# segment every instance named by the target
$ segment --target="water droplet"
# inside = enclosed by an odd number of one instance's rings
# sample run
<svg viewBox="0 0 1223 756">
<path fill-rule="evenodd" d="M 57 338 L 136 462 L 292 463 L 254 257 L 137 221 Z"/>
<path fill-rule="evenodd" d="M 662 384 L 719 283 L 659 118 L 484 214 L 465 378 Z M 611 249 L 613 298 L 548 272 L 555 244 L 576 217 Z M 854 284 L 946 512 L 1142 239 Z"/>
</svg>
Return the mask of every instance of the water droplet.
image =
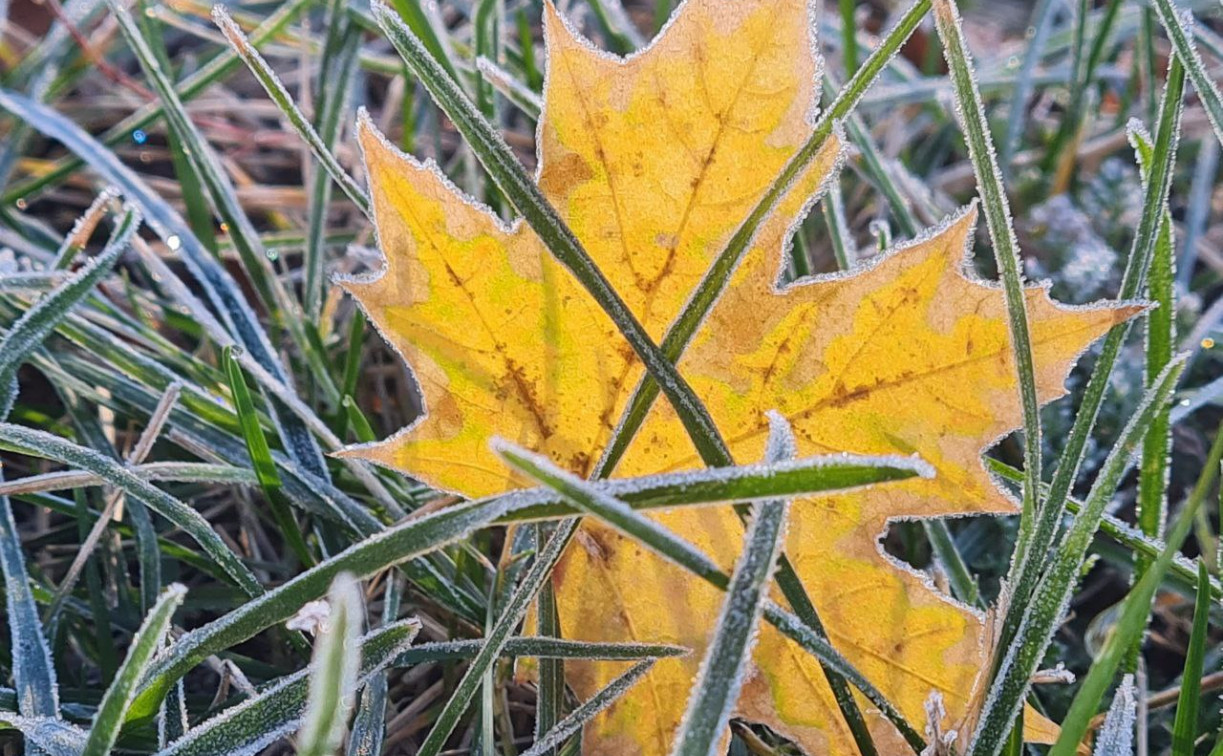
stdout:
<svg viewBox="0 0 1223 756">
<path fill-rule="evenodd" d="M 268 248 L 265 253 L 267 258 L 272 261 L 278 260 L 280 254 L 278 249 L 274 248 Z"/>
<path fill-rule="evenodd" d="M 1018 69 L 1021 63 L 1019 56 L 1011 56 L 1008 60 L 1007 67 L 1011 69 Z"/>
<path fill-rule="evenodd" d="M 176 235 L 172 235 L 166 239 L 167 246 L 173 251 L 177 251 L 181 246 L 181 239 Z"/>
<path fill-rule="evenodd" d="M 141 129 L 137 129 L 132 132 L 132 138 L 135 143 L 140 144 L 145 144 L 148 138 L 147 132 Z"/>
<path fill-rule="evenodd" d="M 25 210 L 28 206 L 28 201 L 24 198 L 18 198 L 15 203 L 16 207 L 20 210 Z"/>
<path fill-rule="evenodd" d="M 1201 340 L 1200 344 L 1202 349 L 1211 349 L 1215 346 L 1215 342 L 1213 338 L 1207 337 Z"/>
</svg>

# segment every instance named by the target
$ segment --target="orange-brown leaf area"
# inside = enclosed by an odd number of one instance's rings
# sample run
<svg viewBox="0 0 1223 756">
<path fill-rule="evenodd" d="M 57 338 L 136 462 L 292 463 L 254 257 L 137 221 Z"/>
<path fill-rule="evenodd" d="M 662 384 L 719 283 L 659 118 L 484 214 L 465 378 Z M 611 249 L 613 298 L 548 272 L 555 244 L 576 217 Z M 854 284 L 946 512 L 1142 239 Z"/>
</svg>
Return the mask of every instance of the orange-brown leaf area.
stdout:
<svg viewBox="0 0 1223 756">
<path fill-rule="evenodd" d="M 932 691 L 943 694 L 951 727 L 966 717 L 986 653 L 982 617 L 936 593 L 918 574 L 884 557 L 877 542 L 890 519 L 1013 512 L 981 463 L 982 452 L 1021 423 L 1020 404 L 1002 291 L 964 273 L 976 212 L 965 210 L 928 235 L 845 275 L 777 286 L 787 234 L 838 164 L 842 147 L 835 135 L 787 191 L 679 364 L 741 463 L 760 460 L 767 432 L 766 411 L 776 409 L 793 424 L 800 454 L 916 454 L 934 466 L 937 476 L 794 502 L 785 548 L 837 647 L 916 724 Z M 688 0 L 652 46 L 625 60 L 597 52 L 576 35 L 550 5 L 546 9 L 547 75 L 539 143 L 540 187 L 654 339 L 661 340 L 711 262 L 811 132 L 819 80 L 810 9 L 805 0 Z M 488 443 L 496 435 L 542 453 L 576 474 L 590 474 L 644 370 L 613 324 L 525 225 L 505 226 L 450 185 L 435 168 L 398 153 L 363 119 L 360 130 L 386 270 L 376 279 L 345 284 L 413 370 L 423 393 L 426 416 L 388 441 L 348 451 L 404 471 L 438 488 L 471 497 L 498 493 L 525 485 L 497 461 Z M 663 661 L 588 727 L 583 742 L 586 754 L 665 754 L 669 749 L 721 604 L 723 594 L 608 528 L 588 521 L 553 575 L 564 637 L 586 640 L 669 642 L 692 647 L 688 657 Z M 772 727 L 814 755 L 857 752 L 816 660 L 768 626 L 762 626 L 736 715 Z M 1136 311 L 1134 307 L 1065 308 L 1034 287 L 1027 294 L 1040 398 L 1055 400 L 1075 359 L 1091 342 Z M 698 468 L 701 462 L 670 406 L 659 400 L 616 472 L 621 476 Z M 730 570 L 741 546 L 743 526 L 733 510 L 718 507 L 658 514 L 656 518 Z M 625 669 L 623 663 L 567 663 L 567 683 L 586 699 Z M 863 707 L 882 753 L 898 753 L 907 748 L 886 719 Z M 1028 737 L 1047 738 L 1048 724 L 1034 720 Z"/>
</svg>

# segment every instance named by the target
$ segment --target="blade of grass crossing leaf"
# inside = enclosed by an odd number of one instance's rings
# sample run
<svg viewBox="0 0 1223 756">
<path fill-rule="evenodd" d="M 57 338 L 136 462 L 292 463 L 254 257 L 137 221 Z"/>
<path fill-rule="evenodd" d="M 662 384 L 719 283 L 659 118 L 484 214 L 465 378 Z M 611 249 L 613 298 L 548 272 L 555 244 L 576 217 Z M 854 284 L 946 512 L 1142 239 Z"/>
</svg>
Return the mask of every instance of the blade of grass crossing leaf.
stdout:
<svg viewBox="0 0 1223 756">
<path fill-rule="evenodd" d="M 127 247 L 140 222 L 140 214 L 134 207 L 128 207 L 101 253 L 92 259 L 88 264 L 51 292 L 41 298 L 12 325 L 0 343 L 0 417 L 6 416 L 15 398 L 17 370 L 25 359 L 38 347 L 68 314 L 111 270 Z"/>
<path fill-rule="evenodd" d="M 1036 671 L 1060 622 L 1078 579 L 1080 569 L 1088 547 L 1131 456 L 1138 447 L 1155 414 L 1167 402 L 1184 367 L 1184 356 L 1169 365 L 1156 383 L 1145 394 L 1143 400 L 1113 447 L 1093 485 L 1083 507 L 1053 554 L 1013 642 L 1008 643 L 999 670 L 989 690 L 981 716 L 973 736 L 970 752 L 973 756 L 996 756 L 1000 751 L 1028 692 L 1032 676 Z"/>
<path fill-rule="evenodd" d="M 595 516 L 721 590 L 727 590 L 731 578 L 699 550 L 672 532 L 597 487 L 561 470 L 543 457 L 498 441 L 495 448 L 504 461 L 513 469 L 552 488 L 583 512 Z M 924 749 L 924 742 L 894 706 L 814 629 L 805 621 L 769 602 L 763 610 L 764 617 L 829 668 L 841 675 L 861 691 L 897 728 L 917 753 Z M 930 469 L 909 459 L 912 475 L 929 475 Z"/>
<path fill-rule="evenodd" d="M 963 34 L 963 26 L 954 0 L 934 0 L 934 16 L 951 76 L 959 116 L 982 200 L 988 229 L 1005 292 L 1009 333 L 1014 353 L 1023 417 L 1025 483 L 1023 489 L 1023 508 L 1017 552 L 1022 554 L 1035 523 L 1041 474 L 1040 411 L 1018 243 L 1012 226 L 1010 210 L 982 102 Z"/>
<path fill-rule="evenodd" d="M 606 686 L 543 734 L 537 736 L 536 741 L 522 756 L 545 756 L 550 753 L 554 753 L 556 748 L 570 737 L 578 732 L 599 713 L 607 708 L 636 684 L 655 664 L 655 660 L 646 660 L 637 663 L 612 681 Z"/>
<path fill-rule="evenodd" d="M 358 641 L 363 623 L 363 605 L 358 582 L 350 575 L 342 572 L 333 582 L 328 595 L 329 611 L 322 630 L 316 637 L 315 652 L 310 666 L 308 699 L 302 725 L 295 738 L 298 756 L 333 756 L 341 744 L 355 697 L 360 665 L 360 650 Z"/>
<path fill-rule="evenodd" d="M 258 580 L 212 529 L 210 524 L 197 512 L 182 502 L 148 483 L 115 459 L 48 433 L 3 422 L 0 426 L 0 445 L 23 453 L 50 459 L 91 472 L 103 478 L 109 483 L 122 489 L 129 495 L 138 498 L 189 535 L 230 577 L 247 595 L 256 596 L 263 592 Z"/>
<path fill-rule="evenodd" d="M 1198 589 L 1195 604 L 1193 623 L 1184 669 L 1181 678 L 1181 689 L 1178 698 L 1173 730 L 1172 756 L 1192 756 L 1198 735 L 1197 730 L 1203 670 L 1209 626 L 1210 596 L 1209 584 L 1210 576 L 1204 561 L 1198 560 Z"/>
<path fill-rule="evenodd" d="M 999 634 L 999 649 L 1006 649 L 1014 638 L 1036 586 L 1047 553 L 1052 546 L 1073 486 L 1086 452 L 1099 411 L 1109 387 L 1111 373 L 1130 328 L 1128 322 L 1114 327 L 1106 336 L 1061 455 L 1028 548 L 1012 560 L 1010 583 L 1013 595 L 1004 615 Z M 1145 186 L 1143 210 L 1122 278 L 1118 299 L 1124 301 L 1135 300 L 1141 291 L 1154 251 L 1158 228 L 1166 208 L 1180 128 L 1184 78 L 1184 70 L 1173 55 L 1162 100 L 1150 176 Z M 995 672 L 1001 661 L 1000 653 L 995 660 Z"/>
<path fill-rule="evenodd" d="M 713 637 L 691 690 L 689 702 L 671 753 L 675 756 L 715 756 L 740 693 L 769 587 L 783 545 L 789 503 L 783 499 L 760 502 L 755 507 L 753 516 L 744 536 L 744 548 L 735 565 Z M 793 457 L 795 444 L 791 429 L 779 415 L 771 414 L 766 463 L 776 463 Z"/>
<path fill-rule="evenodd" d="M 1176 7 L 1170 0 L 1153 0 L 1154 9 L 1192 83 L 1214 132 L 1216 139 L 1223 143 L 1223 98 L 1216 84 L 1209 74 L 1203 61 L 1194 44 L 1192 35 L 1193 17 L 1188 12 Z"/>
<path fill-rule="evenodd" d="M 1117 622 L 1084 679 L 1063 721 L 1061 732 L 1055 745 L 1051 749 L 1048 756 L 1074 756 L 1107 690 L 1130 648 L 1141 636 L 1147 626 L 1152 600 L 1165 572 L 1191 530 L 1196 508 L 1202 503 L 1190 501 L 1182 509 L 1171 529 L 1165 549 L 1131 590 L 1124 601 Z M 1204 595 L 1209 592 L 1203 591 L 1198 595 Z"/>
<path fill-rule="evenodd" d="M 137 683 L 155 654 L 159 650 L 168 631 L 173 614 L 185 597 L 186 588 L 174 583 L 166 589 L 135 635 L 127 655 L 115 678 L 108 687 L 93 722 L 88 739 L 82 752 L 82 756 L 108 756 L 116 742 L 123 724 L 126 711 L 135 694 Z"/>
<path fill-rule="evenodd" d="M 156 756 L 253 756 L 295 730 L 305 710 L 310 680 L 310 669 L 305 669 L 274 681 L 255 695 L 201 723 L 160 752 Z M 421 627 L 418 621 L 408 620 L 379 628 L 359 640 L 361 661 L 358 683 L 398 662 Z"/>
<path fill-rule="evenodd" d="M 496 130 L 492 128 L 453 80 L 446 75 L 423 45 L 387 6 L 375 1 L 372 7 L 376 18 L 394 46 L 463 136 L 490 175 L 554 256 L 569 269 L 608 314 L 650 372 L 656 375 L 702 457 L 711 466 L 725 466 L 731 461 L 723 441 L 711 418 L 673 364 L 652 341 L 644 328 L 587 254 L 574 234 L 551 206 Z"/>
<path fill-rule="evenodd" d="M 663 353 L 672 364 L 677 363 L 684 350 L 724 289 L 763 222 L 767 219 L 792 183 L 812 162 L 835 132 L 839 122 L 850 114 L 868 88 L 917 27 L 930 9 L 930 0 L 916 0 L 853 75 L 819 120 L 811 136 L 784 168 L 745 220 L 736 230 L 697 286 L 688 304 L 670 327 L 661 345 Z M 661 389 L 654 376 L 643 376 L 616 426 L 617 430 L 592 477 L 601 478 L 610 476 L 647 416 Z"/>
<path fill-rule="evenodd" d="M 232 347 L 226 346 L 223 351 L 222 357 L 245 442 L 256 477 L 267 498 L 273 517 L 281 531 L 281 535 L 303 565 L 312 565 L 315 561 L 303 538 L 301 530 L 282 493 L 280 477 L 258 417 L 242 370 L 234 356 Z"/>
</svg>

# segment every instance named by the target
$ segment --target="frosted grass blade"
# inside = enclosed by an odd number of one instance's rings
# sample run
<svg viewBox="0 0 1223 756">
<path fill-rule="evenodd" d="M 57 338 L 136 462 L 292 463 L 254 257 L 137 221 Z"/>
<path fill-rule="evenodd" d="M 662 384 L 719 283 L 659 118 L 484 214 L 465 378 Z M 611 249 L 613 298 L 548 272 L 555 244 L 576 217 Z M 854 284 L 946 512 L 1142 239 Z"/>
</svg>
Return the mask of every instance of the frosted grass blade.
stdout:
<svg viewBox="0 0 1223 756">
<path fill-rule="evenodd" d="M 134 696 L 137 683 L 155 654 L 161 647 L 168 631 L 173 614 L 182 603 L 186 594 L 186 587 L 175 583 L 165 590 L 144 621 L 134 637 L 126 657 L 116 676 L 107 689 L 93 722 L 88 738 L 80 756 L 108 756 L 117 741 L 123 723 L 126 710 Z"/>
</svg>

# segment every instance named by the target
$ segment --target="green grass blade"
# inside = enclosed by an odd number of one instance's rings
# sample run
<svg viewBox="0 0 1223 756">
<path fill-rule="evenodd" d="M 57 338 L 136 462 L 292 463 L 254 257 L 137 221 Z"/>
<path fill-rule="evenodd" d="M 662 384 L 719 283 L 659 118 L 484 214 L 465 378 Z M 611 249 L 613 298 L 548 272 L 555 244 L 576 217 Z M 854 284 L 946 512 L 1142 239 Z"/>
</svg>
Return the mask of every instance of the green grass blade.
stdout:
<svg viewBox="0 0 1223 756">
<path fill-rule="evenodd" d="M 812 496 L 928 474 L 929 468 L 923 463 L 907 457 L 866 457 L 854 455 L 838 455 L 827 457 L 813 457 L 770 465 L 749 465 L 730 468 L 716 468 L 680 473 L 667 473 L 631 479 L 614 479 L 594 484 L 598 490 L 620 500 L 633 509 L 647 509 L 698 505 L 719 502 L 745 502 L 780 497 Z M 521 521 L 558 518 L 580 513 L 563 495 L 547 490 L 538 489 L 518 494 L 521 505 L 506 515 L 503 521 Z"/>
<path fill-rule="evenodd" d="M 1151 539 L 1124 522 L 1111 515 L 1105 514 L 1101 521 L 1100 531 L 1129 551 L 1150 561 L 1158 557 L 1164 547 L 1162 540 Z M 1176 558 L 1170 568 L 1171 576 L 1175 578 L 1179 586 L 1187 591 L 1196 590 L 1196 570 L 1188 560 Z M 1016 484 L 1022 484 L 1022 472 L 994 459 L 987 459 L 987 467 L 1001 479 Z M 1219 458 L 1223 455 L 1223 442 L 1212 447 L 1212 454 L 1208 455 L 1204 471 L 1218 467 Z M 1215 600 L 1223 600 L 1223 587 L 1217 578 L 1211 577 L 1209 589 Z M 1072 498 L 1067 500 L 1067 509 L 1070 514 L 1078 514 L 1082 508 L 1082 502 Z M 1048 491 L 1048 486 L 1044 486 L 1043 490 Z"/>
<path fill-rule="evenodd" d="M 1223 99 L 1217 85 L 1210 76 L 1193 40 L 1193 17 L 1188 12 L 1178 8 L 1169 0 L 1153 0 L 1152 5 L 1169 37 L 1177 56 L 1185 68 L 1197 94 L 1217 139 L 1223 144 Z"/>
<path fill-rule="evenodd" d="M 255 475 L 268 500 L 273 516 L 286 542 L 304 565 L 312 565 L 314 561 L 309 549 L 282 493 L 282 483 L 252 400 L 243 372 L 233 354 L 233 348 L 228 346 L 223 349 L 222 360 L 226 371 L 243 435 Z"/>
<path fill-rule="evenodd" d="M 363 603 L 358 582 L 350 575 L 342 572 L 333 582 L 328 595 L 329 614 L 316 638 L 314 655 L 310 666 L 307 705 L 302 725 L 295 738 L 298 756 L 333 756 L 342 742 L 355 697 L 360 665 L 360 651 L 358 642 L 364 619 Z"/>
<path fill-rule="evenodd" d="M 0 446 L 22 453 L 54 460 L 73 467 L 87 470 L 142 501 L 149 507 L 180 528 L 198 544 L 248 596 L 258 596 L 263 590 L 258 580 L 234 553 L 225 544 L 201 515 L 181 501 L 150 484 L 114 458 L 45 432 L 3 422 L 0 426 Z"/>
<path fill-rule="evenodd" d="M 315 128 L 297 106 L 292 97 L 266 61 L 221 5 L 216 5 L 213 10 L 213 20 L 224 34 L 234 52 L 241 58 L 294 129 L 310 149 L 312 153 L 329 175 L 349 198 L 368 218 L 371 214 L 369 199 L 362 188 L 340 164 L 324 137 Z M 338 114 L 342 109 L 338 103 L 326 110 L 328 114 L 327 123 L 332 129 L 339 123 Z M 335 134 L 328 129 L 330 139 L 334 142 Z"/>
<path fill-rule="evenodd" d="M 1039 487 L 1041 480 L 1041 451 L 1040 412 L 1019 248 L 1012 224 L 1011 213 L 982 101 L 964 37 L 963 26 L 954 0 L 934 0 L 934 16 L 950 72 L 959 116 L 982 200 L 987 225 L 1004 290 L 1009 333 L 1014 356 L 1023 416 L 1024 460 L 1025 478 L 1019 540 L 1015 550 L 1021 560 L 1037 516 Z"/>
<path fill-rule="evenodd" d="M 789 503 L 783 499 L 765 501 L 756 505 L 744 537 L 744 548 L 736 562 L 713 636 L 692 689 L 685 714 L 671 752 L 675 756 L 716 756 L 744 681 L 748 661 L 757 636 L 757 629 L 774 571 L 783 546 Z M 793 457 L 795 444 L 790 427 L 780 415 L 770 414 L 771 427 L 765 461 L 770 465 Z"/>
<path fill-rule="evenodd" d="M 1205 561 L 1198 560 L 1198 587 L 1191 634 L 1181 681 L 1181 689 L 1178 698 L 1173 730 L 1172 756 L 1192 756 L 1198 736 L 1197 729 L 1207 638 L 1209 633 L 1209 614 L 1211 605 L 1209 585 L 1210 577 Z"/>
<path fill-rule="evenodd" d="M 675 364 L 722 292 L 762 224 L 767 219 L 792 183 L 810 164 L 837 130 L 838 123 L 852 112 L 862 96 L 911 35 L 929 10 L 931 0 L 916 0 L 858 69 L 821 117 L 810 137 L 783 169 L 745 220 L 736 230 L 695 289 L 689 303 L 670 327 L 661 345 L 665 357 Z M 609 477 L 647 416 L 661 389 L 652 375 L 646 375 L 637 387 L 616 426 L 617 431 L 600 461 L 594 477 Z"/>
<path fill-rule="evenodd" d="M 607 708 L 636 684 L 655 664 L 655 660 L 645 660 L 634 665 L 607 685 L 544 733 L 537 737 L 535 743 L 521 756 L 543 756 L 552 752 L 570 737 L 578 732 L 599 713 Z"/>
<path fill-rule="evenodd" d="M 127 247 L 140 222 L 139 212 L 129 206 L 119 222 L 103 250 L 78 272 L 42 298 L 11 326 L 0 344 L 0 416 L 6 416 L 15 398 L 17 370 L 24 361 L 47 337 L 79 302 L 108 274 Z"/>
<path fill-rule="evenodd" d="M 168 631 L 173 614 L 186 597 L 186 587 L 173 583 L 163 593 L 148 615 L 135 635 L 127 655 L 115 678 L 108 687 L 100 705 L 81 756 L 108 756 L 117 740 L 124 721 L 126 711 L 134 697 L 137 683 L 154 656 L 161 647 Z"/>
<path fill-rule="evenodd" d="M 448 76 L 421 42 L 386 5 L 374 2 L 372 9 L 381 27 L 410 68 L 454 124 L 490 175 L 548 249 L 577 279 L 608 314 L 649 371 L 656 376 L 704 460 L 711 466 L 723 466 L 731 463 L 730 456 L 712 419 L 673 364 L 653 342 L 641 324 L 583 248 L 581 244 L 516 158 L 499 133 L 489 125 L 453 79 Z"/>
<path fill-rule="evenodd" d="M 23 716 L 0 711 L 0 723 L 18 730 L 25 738 L 30 752 L 36 756 L 40 753 L 50 756 L 80 756 L 87 737 L 83 730 L 56 717 L 46 716 Z"/>
<path fill-rule="evenodd" d="M 1148 622 L 1152 601 L 1164 574 L 1191 530 L 1200 501 L 1191 500 L 1186 502 L 1172 527 L 1164 550 L 1130 592 L 1124 601 L 1117 622 L 1085 678 L 1081 681 L 1079 689 L 1063 721 L 1060 735 L 1048 756 L 1074 756 L 1106 691 L 1129 650 L 1145 631 Z M 1200 591 L 1198 603 L 1209 592 Z M 1200 680 L 1200 669 L 1196 677 Z"/>
<path fill-rule="evenodd" d="M 295 730 L 305 710 L 310 678 L 308 668 L 270 684 L 256 695 L 220 713 L 192 729 L 168 747 L 158 752 L 157 756 L 254 756 Z M 420 628 L 419 621 L 410 620 L 381 627 L 360 640 L 359 648 L 361 659 L 359 683 L 389 666 L 401 666 L 399 657 L 407 651 Z"/>
<path fill-rule="evenodd" d="M 1175 248 L 1171 214 L 1165 209 L 1156 241 L 1148 279 L 1148 298 L 1158 306 L 1147 315 L 1145 382 L 1149 388 L 1172 359 L 1176 335 Z M 1166 515 L 1171 441 L 1170 406 L 1165 406 L 1156 416 L 1143 442 L 1136 507 L 1137 525 L 1145 535 L 1155 538 L 1162 537 Z M 1139 579 L 1151 563 L 1150 559 L 1140 556 L 1135 563 L 1135 580 Z M 1126 671 L 1136 671 L 1141 639 L 1133 647 Z"/>
<path fill-rule="evenodd" d="M 1170 364 L 1156 384 L 1149 389 L 1112 449 L 1093 485 L 1084 506 L 1055 550 L 1013 641 L 1006 646 L 999 672 L 990 688 L 970 749 L 971 756 L 996 756 L 1000 751 L 1022 706 L 1030 686 L 1032 675 L 1036 672 L 1068 604 L 1091 539 L 1097 530 L 1105 508 L 1129 462 L 1156 413 L 1167 403 L 1184 366 L 1183 356 Z"/>
<path fill-rule="evenodd" d="M 32 593 L 20 537 L 17 530 L 9 498 L 0 495 L 0 566 L 5 582 L 5 609 L 11 653 L 11 670 L 17 694 L 18 708 L 25 717 L 59 718 L 59 700 L 56 673 Z"/>
</svg>

